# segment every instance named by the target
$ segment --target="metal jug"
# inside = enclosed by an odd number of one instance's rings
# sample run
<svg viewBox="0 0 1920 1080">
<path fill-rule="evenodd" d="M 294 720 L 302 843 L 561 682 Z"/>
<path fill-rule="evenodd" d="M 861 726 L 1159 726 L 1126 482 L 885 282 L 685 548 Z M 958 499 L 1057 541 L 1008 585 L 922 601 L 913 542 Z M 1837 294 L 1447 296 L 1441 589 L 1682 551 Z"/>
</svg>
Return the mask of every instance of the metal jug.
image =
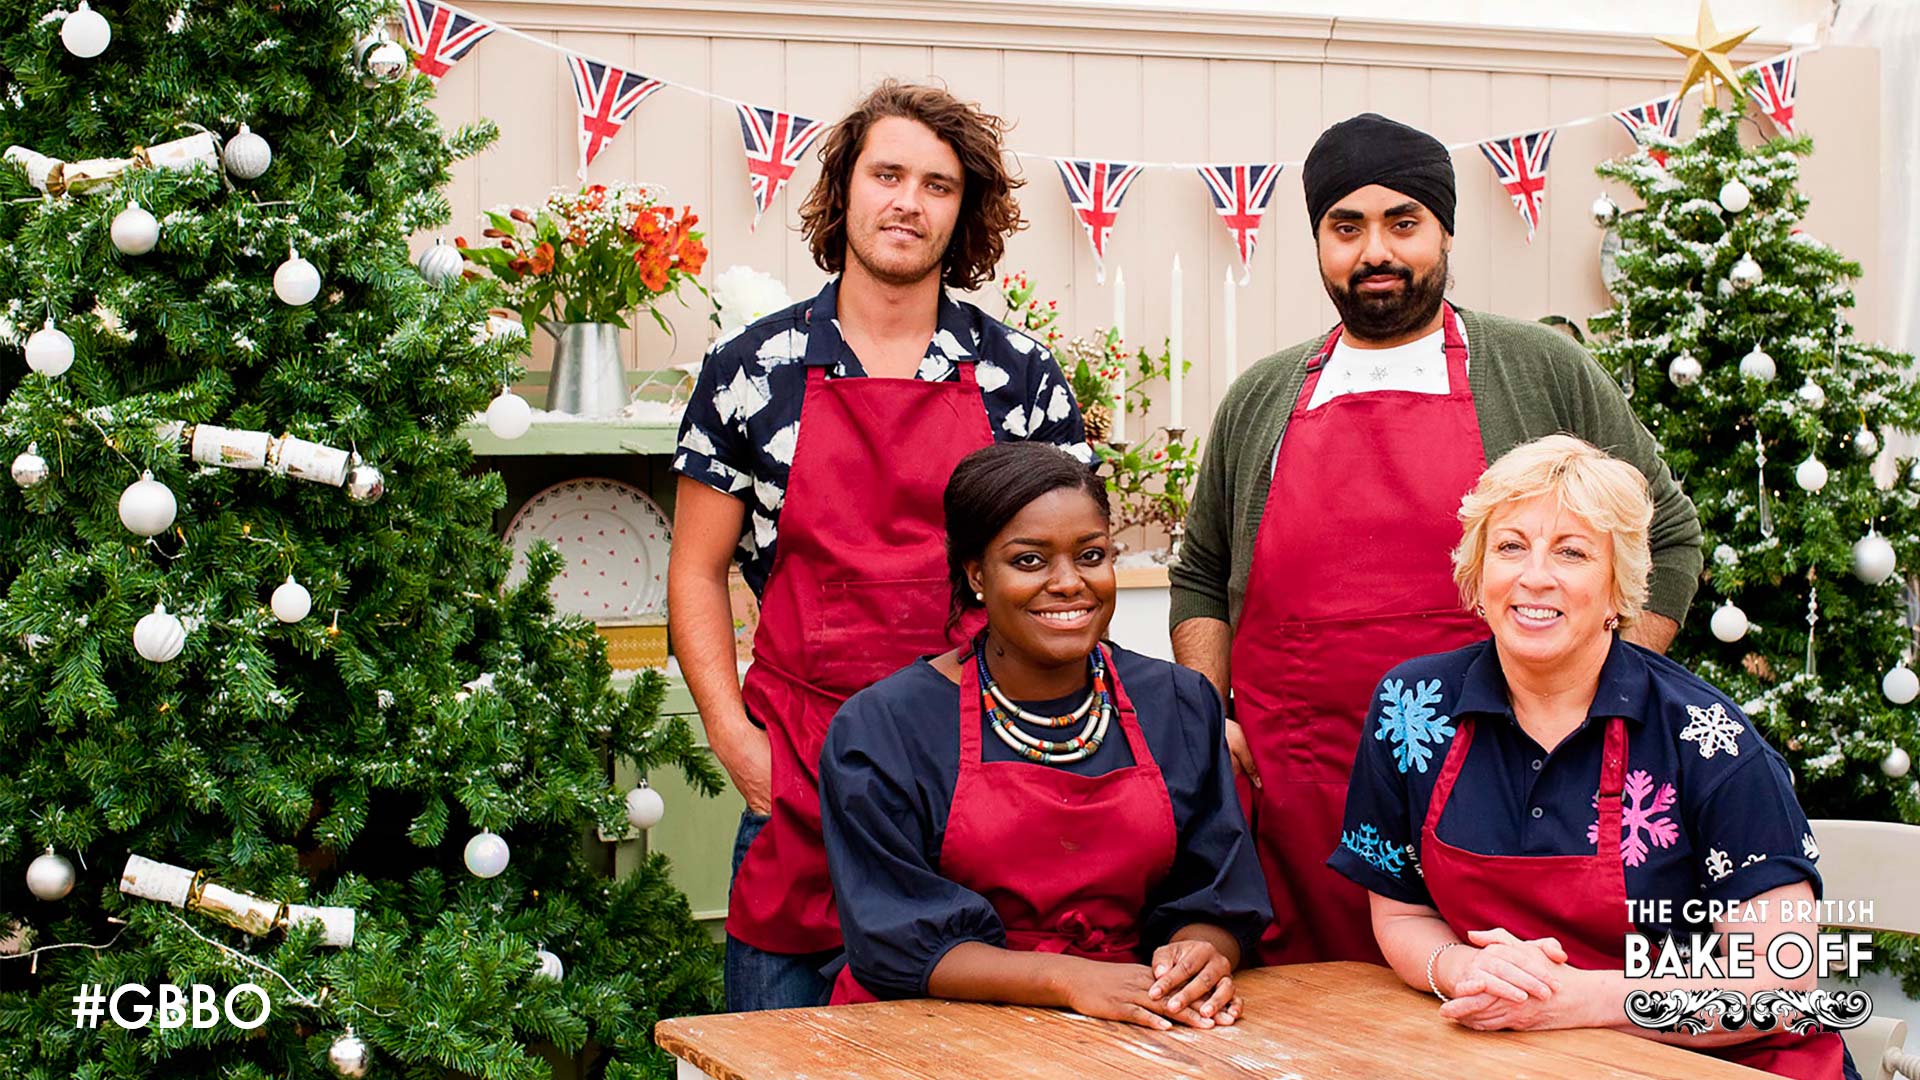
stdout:
<svg viewBox="0 0 1920 1080">
<path fill-rule="evenodd" d="M 620 326 L 608 323 L 564 323 L 542 320 L 540 325 L 556 342 L 545 410 L 585 417 L 609 417 L 618 414 L 630 401 L 620 349 Z"/>
</svg>

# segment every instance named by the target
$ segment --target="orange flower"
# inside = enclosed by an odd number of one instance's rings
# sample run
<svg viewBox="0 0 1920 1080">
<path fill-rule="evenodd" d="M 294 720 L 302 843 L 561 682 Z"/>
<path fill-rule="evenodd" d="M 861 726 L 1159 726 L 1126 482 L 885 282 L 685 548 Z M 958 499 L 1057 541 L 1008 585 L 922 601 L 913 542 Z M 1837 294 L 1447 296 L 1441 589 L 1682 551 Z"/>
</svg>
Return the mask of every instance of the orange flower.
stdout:
<svg viewBox="0 0 1920 1080">
<path fill-rule="evenodd" d="M 463 249 L 468 248 L 468 242 L 464 236 L 456 236 L 454 241 L 456 248 Z"/>
<path fill-rule="evenodd" d="M 603 205 L 606 194 L 606 187 L 602 184 L 596 184 L 589 187 L 586 194 L 586 204 L 591 209 L 598 209 Z"/>
<path fill-rule="evenodd" d="M 535 276 L 547 274 L 553 269 L 554 261 L 554 250 L 550 242 L 542 242 L 532 254 L 530 261 L 530 270 Z"/>
<path fill-rule="evenodd" d="M 697 239 L 689 238 L 682 246 L 679 253 L 679 269 L 690 275 L 699 275 L 709 254 L 703 242 Z"/>
<path fill-rule="evenodd" d="M 584 228 L 576 225 L 570 232 L 567 239 L 571 243 L 577 246 L 585 246 L 587 242 L 586 234 Z"/>
<path fill-rule="evenodd" d="M 516 208 L 510 211 L 510 217 L 515 220 L 524 223 L 531 223 L 532 219 L 528 211 L 518 208 Z"/>
<path fill-rule="evenodd" d="M 636 253 L 635 261 L 639 267 L 642 283 L 650 292 L 661 293 L 667 290 L 670 270 L 669 258 L 664 249 L 654 247 L 644 249 Z"/>
</svg>

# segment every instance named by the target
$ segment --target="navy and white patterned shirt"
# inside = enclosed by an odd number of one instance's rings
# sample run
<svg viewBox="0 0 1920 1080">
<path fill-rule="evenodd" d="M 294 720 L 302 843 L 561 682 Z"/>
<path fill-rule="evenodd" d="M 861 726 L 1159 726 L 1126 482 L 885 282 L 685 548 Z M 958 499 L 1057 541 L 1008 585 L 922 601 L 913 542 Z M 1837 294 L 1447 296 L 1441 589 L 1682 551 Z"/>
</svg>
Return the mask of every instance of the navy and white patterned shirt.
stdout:
<svg viewBox="0 0 1920 1080">
<path fill-rule="evenodd" d="M 1622 797 L 1622 857 L 1629 900 L 1669 900 L 1675 924 L 1639 926 L 1647 934 L 1709 932 L 1710 926 L 1681 921 L 1691 899 L 1738 901 L 1806 879 L 1820 895 L 1816 845 L 1784 760 L 1726 696 L 1664 656 L 1615 639 L 1586 721 L 1548 753 L 1515 721 L 1497 652 L 1490 639 L 1461 649 L 1414 659 L 1391 670 L 1376 689 L 1351 777 L 1340 845 L 1327 865 L 1370 891 L 1404 903 L 1433 906 L 1421 869 L 1421 833 L 1436 782 L 1462 718 L 1475 718 L 1474 738 L 1436 830 L 1442 841 L 1471 852 L 1501 856 L 1593 854 L 1598 816 L 1595 801 L 1608 718 L 1626 720 L 1627 770 Z"/>
<path fill-rule="evenodd" d="M 802 414 L 807 360 L 830 365 L 828 378 L 866 377 L 862 363 L 841 339 L 836 315 L 837 277 L 815 297 L 757 321 L 732 337 L 716 343 L 706 357 L 682 423 L 673 470 L 746 501 L 748 513 L 736 554 L 747 584 L 759 597 L 773 565 L 778 527 Z M 959 381 L 958 362 L 971 359 L 996 441 L 1033 440 L 1058 445 L 1091 463 L 1082 419 L 1061 369 L 1045 345 L 941 291 L 936 329 L 915 378 L 929 382 Z M 911 432 L 900 432 L 903 450 L 910 446 Z"/>
</svg>

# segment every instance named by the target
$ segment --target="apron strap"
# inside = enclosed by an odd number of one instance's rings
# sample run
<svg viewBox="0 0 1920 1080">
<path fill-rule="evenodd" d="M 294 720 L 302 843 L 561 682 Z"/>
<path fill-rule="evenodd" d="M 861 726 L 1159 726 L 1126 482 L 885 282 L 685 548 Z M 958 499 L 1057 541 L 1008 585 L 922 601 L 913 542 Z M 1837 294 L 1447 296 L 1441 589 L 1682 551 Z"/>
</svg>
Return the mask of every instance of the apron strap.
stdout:
<svg viewBox="0 0 1920 1080">
<path fill-rule="evenodd" d="M 984 715 L 982 697 L 983 691 L 977 673 L 976 660 L 971 649 L 964 651 L 960 665 L 961 671 L 959 720 L 959 767 L 964 771 L 982 762 L 981 729 Z"/>
<path fill-rule="evenodd" d="M 1443 301 L 1443 344 L 1449 379 L 1449 394 L 1456 396 L 1470 396 L 1470 388 L 1468 384 L 1467 361 L 1468 351 L 1457 315 L 1452 305 Z"/>
<path fill-rule="evenodd" d="M 1622 793 L 1627 757 L 1625 720 L 1619 717 L 1611 717 L 1609 721 L 1604 747 L 1600 779 L 1596 795 L 1598 818 L 1596 829 L 1596 854 L 1607 854 L 1609 844 L 1616 851 L 1621 843 Z"/>
<path fill-rule="evenodd" d="M 1437 836 L 1437 827 L 1445 804 L 1449 800 L 1473 739 L 1475 731 L 1475 719 L 1470 716 L 1459 720 L 1456 725 L 1456 731 L 1431 795 L 1424 824 L 1424 831 Z"/>
</svg>

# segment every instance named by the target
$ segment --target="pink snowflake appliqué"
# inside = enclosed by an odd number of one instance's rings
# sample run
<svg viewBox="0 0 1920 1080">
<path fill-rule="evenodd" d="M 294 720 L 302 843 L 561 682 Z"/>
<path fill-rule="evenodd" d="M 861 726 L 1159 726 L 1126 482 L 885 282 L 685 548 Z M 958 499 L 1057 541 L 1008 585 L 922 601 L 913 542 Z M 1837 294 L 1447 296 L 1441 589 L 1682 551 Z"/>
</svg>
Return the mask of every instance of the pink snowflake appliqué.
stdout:
<svg viewBox="0 0 1920 1080">
<path fill-rule="evenodd" d="M 1623 785 L 1622 826 L 1621 852 L 1624 864 L 1637 867 L 1644 863 L 1650 851 L 1649 843 L 1662 848 L 1670 847 L 1678 840 L 1678 825 L 1668 816 L 1656 816 L 1673 807 L 1677 790 L 1671 783 L 1661 784 L 1656 793 L 1651 775 L 1642 769 L 1629 772 Z M 1597 819 L 1587 830 L 1587 841 L 1598 843 L 1599 825 Z M 1646 801 L 1651 793 L 1651 802 Z"/>
</svg>

